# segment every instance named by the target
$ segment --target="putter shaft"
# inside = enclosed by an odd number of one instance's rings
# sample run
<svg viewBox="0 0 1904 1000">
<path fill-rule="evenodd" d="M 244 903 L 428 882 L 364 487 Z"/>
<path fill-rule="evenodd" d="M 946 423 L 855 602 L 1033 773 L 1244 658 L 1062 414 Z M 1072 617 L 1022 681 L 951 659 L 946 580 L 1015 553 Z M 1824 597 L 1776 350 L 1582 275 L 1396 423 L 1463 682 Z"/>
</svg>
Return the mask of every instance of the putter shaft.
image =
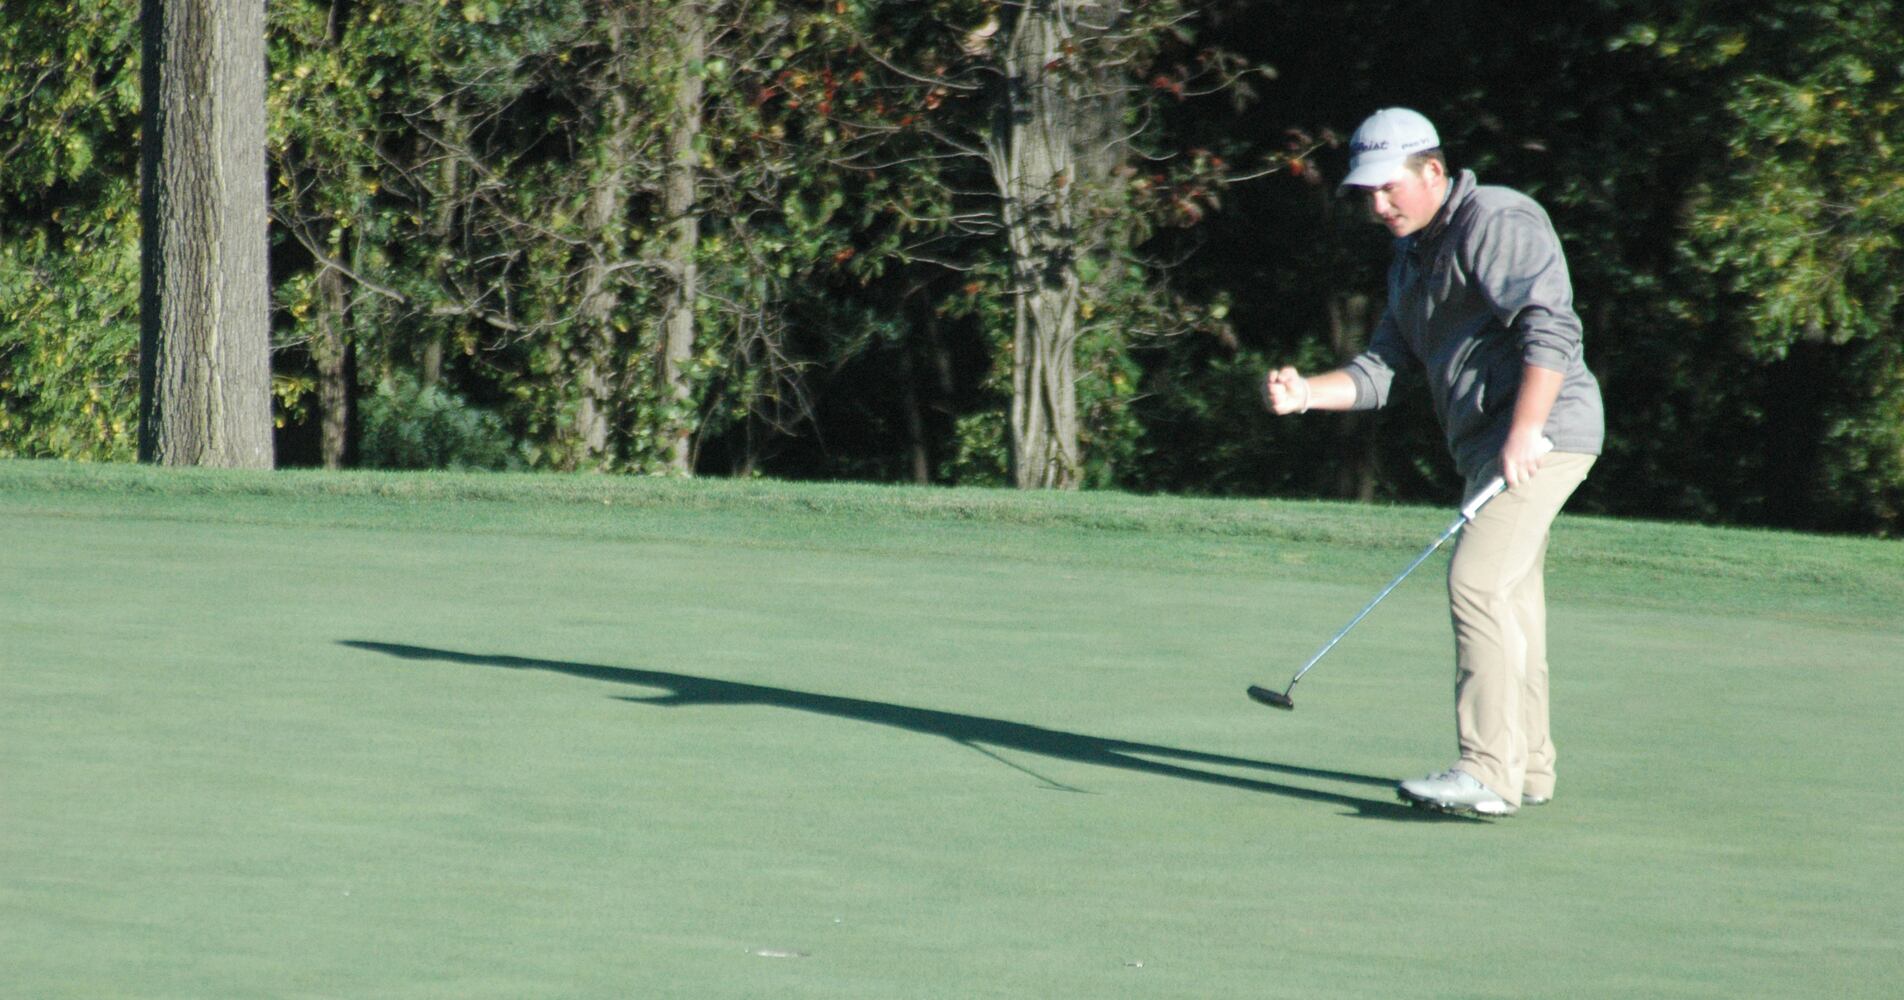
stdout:
<svg viewBox="0 0 1904 1000">
<path fill-rule="evenodd" d="M 1506 489 L 1505 478 L 1497 476 L 1463 506 L 1458 516 L 1441 535 L 1385 587 L 1358 613 L 1315 652 L 1294 675 L 1280 695 L 1270 690 L 1254 686 L 1249 689 L 1250 696 L 1257 701 L 1284 709 L 1293 709 L 1293 701 L 1290 695 L 1294 687 L 1335 645 L 1438 549 L 1475 518 L 1483 506 Z"/>
</svg>

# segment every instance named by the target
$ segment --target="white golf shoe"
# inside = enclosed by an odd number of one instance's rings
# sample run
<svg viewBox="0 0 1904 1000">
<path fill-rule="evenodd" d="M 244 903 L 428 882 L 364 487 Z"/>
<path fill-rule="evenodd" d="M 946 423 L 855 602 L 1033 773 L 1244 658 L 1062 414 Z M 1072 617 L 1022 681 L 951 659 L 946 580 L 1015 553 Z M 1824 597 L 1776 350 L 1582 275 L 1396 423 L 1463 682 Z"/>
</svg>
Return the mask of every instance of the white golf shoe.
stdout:
<svg viewBox="0 0 1904 1000">
<path fill-rule="evenodd" d="M 1517 809 L 1470 774 L 1457 769 L 1450 769 L 1437 774 L 1401 782 L 1397 794 L 1404 801 L 1414 805 L 1453 813 L 1473 813 L 1485 816 L 1505 816 L 1513 814 Z"/>
</svg>

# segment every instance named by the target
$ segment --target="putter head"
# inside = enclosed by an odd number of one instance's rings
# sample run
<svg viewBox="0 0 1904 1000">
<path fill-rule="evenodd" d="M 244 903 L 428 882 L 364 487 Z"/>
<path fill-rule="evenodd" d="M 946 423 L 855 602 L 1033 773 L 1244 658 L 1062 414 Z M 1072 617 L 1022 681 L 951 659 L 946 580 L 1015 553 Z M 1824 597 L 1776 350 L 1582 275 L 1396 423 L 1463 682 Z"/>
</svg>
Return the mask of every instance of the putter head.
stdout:
<svg viewBox="0 0 1904 1000">
<path fill-rule="evenodd" d="M 1256 685 L 1252 685 L 1247 688 L 1247 693 L 1250 698 L 1260 703 L 1284 710 L 1293 710 L 1293 701 L 1287 693 L 1264 688 Z"/>
</svg>

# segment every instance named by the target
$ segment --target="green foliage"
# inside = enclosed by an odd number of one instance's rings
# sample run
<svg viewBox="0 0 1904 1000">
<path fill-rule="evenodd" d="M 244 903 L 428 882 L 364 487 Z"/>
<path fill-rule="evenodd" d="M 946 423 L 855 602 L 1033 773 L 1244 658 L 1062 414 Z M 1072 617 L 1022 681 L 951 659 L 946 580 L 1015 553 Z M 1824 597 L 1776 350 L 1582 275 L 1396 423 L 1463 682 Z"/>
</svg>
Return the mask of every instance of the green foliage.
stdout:
<svg viewBox="0 0 1904 1000">
<path fill-rule="evenodd" d="M 998 407 L 963 416 L 955 425 L 953 453 L 939 472 L 941 477 L 949 481 L 969 486 L 994 488 L 1008 486 L 1011 481 L 1010 442 L 1006 412 Z"/>
<path fill-rule="evenodd" d="M 1678 248 L 1684 268 L 1703 279 L 1680 287 L 1714 290 L 1705 302 L 1686 300 L 1681 313 L 1721 331 L 1760 372 L 1762 398 L 1726 392 L 1762 422 L 1756 436 L 1774 442 L 1760 475 L 1790 484 L 1766 515 L 1788 523 L 1894 532 L 1904 529 L 1904 394 L 1904 300 L 1896 277 L 1904 268 L 1904 178 L 1898 153 L 1904 140 L 1904 30 L 1891 3 L 1840 0 L 1804 5 L 1781 18 L 1735 12 L 1733 19 L 1674 24 L 1651 42 L 1660 59 L 1724 79 L 1729 85 L 1712 119 L 1725 143 L 1726 159 L 1701 171 L 1689 192 L 1685 231 Z"/>
<path fill-rule="evenodd" d="M 1119 152 L 1077 177 L 1061 263 L 1079 278 L 1078 398 L 1087 485 L 1152 490 L 1445 496 L 1452 485 L 1425 411 L 1280 423 L 1263 417 L 1254 384 L 1270 362 L 1328 366 L 1357 345 L 1338 308 L 1353 294 L 1379 295 L 1385 239 L 1329 191 L 1341 137 L 1371 106 L 1409 102 L 1434 116 L 1460 165 L 1540 197 L 1561 229 L 1609 408 L 1609 451 L 1579 500 L 1587 509 L 1895 533 L 1904 528 L 1904 197 L 1904 28 L 1886 1 L 1832 0 L 1771 6 L 1588 0 L 1566 21 L 1462 0 L 1406 38 L 1367 35 L 1368 8 L 1149 0 L 1118 5 L 1113 29 L 1084 35 L 1051 70 L 1113 101 Z M 706 467 L 810 476 L 906 477 L 915 453 L 941 482 L 996 482 L 1007 473 L 1014 293 L 996 176 L 1005 46 L 1018 8 L 980 0 L 709 3 L 707 58 L 685 60 L 673 5 L 574 0 L 424 2 L 285 0 L 267 10 L 279 422 L 318 420 L 320 372 L 353 372 L 366 412 L 423 414 L 461 442 L 498 440 L 528 468 L 648 472 L 668 467 L 674 433 L 688 429 Z M 0 29 L 0 414 L 0 455 L 130 459 L 136 430 L 139 21 L 132 1 L 6 0 Z M 698 294 L 685 400 L 663 382 L 658 318 L 673 289 L 664 189 L 677 83 L 705 87 L 695 144 Z M 1352 477 L 1330 474 L 1374 426 L 1380 439 Z M 449 444 L 442 460 L 493 465 L 494 450 Z M 583 434 L 589 412 L 607 424 L 601 450 Z M 612 218 L 590 214 L 602 190 L 620 197 Z M 1230 179 L 1264 169 L 1281 173 L 1249 187 Z"/>
<path fill-rule="evenodd" d="M 363 428 L 361 450 L 363 465 L 373 468 L 404 469 L 499 470 L 521 465 L 501 418 L 470 405 L 465 399 L 439 385 L 420 385 L 409 373 L 399 373 L 386 380 L 360 405 Z"/>
<path fill-rule="evenodd" d="M 125 460 L 136 454 L 139 260 L 136 132 L 138 107 L 136 3 L 8 0 L 0 24 L 0 120 L 9 123 L 0 142 L 0 378 L 0 455 Z"/>
<path fill-rule="evenodd" d="M 135 121 L 139 108 L 137 3 L 121 0 L 8 0 L 0 26 L 0 105 L 9 124 L 4 192 L 10 197 L 84 180 L 90 173 L 126 161 L 126 122 Z"/>
<path fill-rule="evenodd" d="M 138 248 L 135 228 L 117 220 L 121 213 L 137 212 L 133 193 L 106 191 L 100 202 L 67 207 L 39 228 L 0 224 L 0 456 L 49 457 L 128 460 L 137 453 Z"/>
<path fill-rule="evenodd" d="M 1726 109 L 1736 126 L 1727 143 L 1731 163 L 1696 189 L 1689 249 L 1734 292 L 1745 298 L 1755 354 L 1776 360 L 1801 338 L 1841 343 L 1880 334 L 1898 321 L 1900 294 L 1896 278 L 1904 259 L 1904 172 L 1897 168 L 1904 141 L 1904 75 L 1895 62 L 1904 50 L 1904 35 L 1887 4 L 1850 4 L 1843 33 L 1816 41 L 1792 76 L 1772 75 L 1761 69 L 1746 75 Z"/>
</svg>

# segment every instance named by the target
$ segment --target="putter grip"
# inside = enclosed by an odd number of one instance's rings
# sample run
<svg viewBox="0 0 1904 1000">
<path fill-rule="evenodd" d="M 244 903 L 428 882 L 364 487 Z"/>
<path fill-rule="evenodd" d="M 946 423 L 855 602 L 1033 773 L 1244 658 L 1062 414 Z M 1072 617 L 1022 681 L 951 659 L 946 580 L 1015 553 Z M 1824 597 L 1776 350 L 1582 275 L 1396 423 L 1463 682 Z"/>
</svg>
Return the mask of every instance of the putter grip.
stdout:
<svg viewBox="0 0 1904 1000">
<path fill-rule="evenodd" d="M 1507 488 L 1504 476 L 1496 476 L 1473 497 L 1467 503 L 1460 511 L 1463 522 L 1471 522 L 1478 514 L 1481 508 Z M 1537 454 L 1544 455 L 1553 450 L 1554 445 L 1550 438 L 1543 437 Z"/>
</svg>

